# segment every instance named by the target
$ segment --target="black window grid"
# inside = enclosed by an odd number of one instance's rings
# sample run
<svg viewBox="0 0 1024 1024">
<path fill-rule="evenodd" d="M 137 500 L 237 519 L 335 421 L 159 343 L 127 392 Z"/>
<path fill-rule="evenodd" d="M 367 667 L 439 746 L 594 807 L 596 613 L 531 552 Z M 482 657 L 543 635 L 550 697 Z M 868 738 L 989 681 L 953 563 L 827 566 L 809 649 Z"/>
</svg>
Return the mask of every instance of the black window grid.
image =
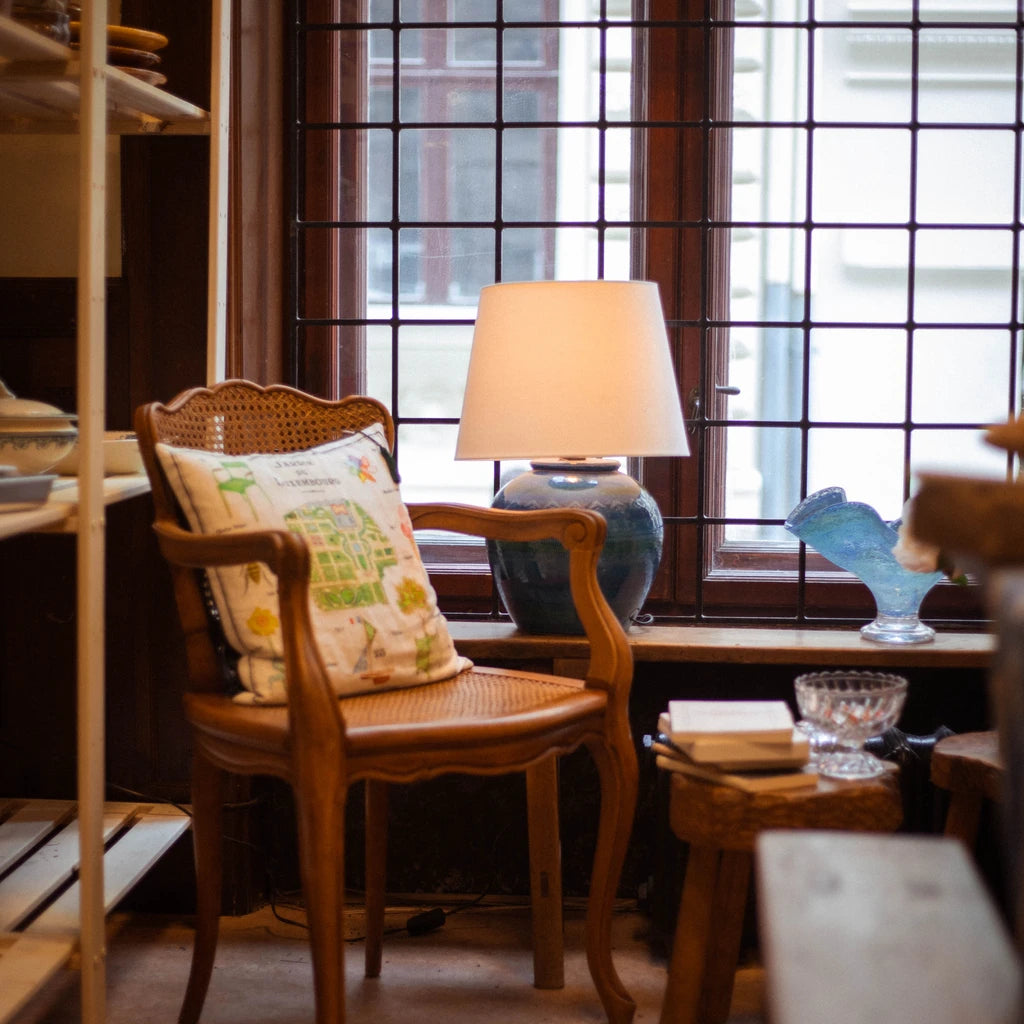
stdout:
<svg viewBox="0 0 1024 1024">
<path fill-rule="evenodd" d="M 915 332 L 925 329 L 1007 332 L 1010 337 L 1006 403 L 1008 417 L 1020 406 L 1021 317 L 1021 225 L 1024 47 L 1024 2 L 1018 2 L 1014 21 L 932 20 L 921 18 L 919 0 L 915 0 L 909 20 L 817 20 L 814 0 L 809 0 L 809 18 L 789 20 L 717 18 L 709 11 L 700 19 L 610 19 L 604 1 L 599 18 L 567 21 L 502 21 L 503 0 L 497 0 L 498 21 L 358 21 L 303 23 L 300 13 L 295 22 L 294 53 L 301 53 L 308 32 L 392 30 L 394 83 L 391 120 L 304 121 L 298 104 L 304 86 L 300 60 L 296 62 L 296 100 L 291 127 L 295 170 L 291 217 L 295 273 L 290 318 L 294 353 L 299 352 L 301 331 L 307 327 L 356 327 L 387 324 L 391 331 L 392 405 L 396 425 L 457 425 L 458 418 L 406 416 L 400 407 L 397 376 L 400 327 L 466 325 L 468 317 L 420 318 L 403 314 L 399 297 L 399 236 L 403 228 L 478 228 L 495 232 L 494 281 L 502 280 L 502 234 L 512 229 L 592 229 L 598 236 L 598 277 L 604 277 L 605 238 L 609 230 L 698 230 L 702 233 L 701 314 L 697 319 L 669 319 L 670 332 L 697 330 L 702 338 L 699 391 L 706 396 L 714 387 L 708 355 L 715 337 L 736 328 L 793 330 L 800 333 L 802 348 L 800 415 L 778 419 L 714 415 L 705 400 L 695 415 L 687 408 L 692 435 L 691 456 L 697 464 L 697 503 L 693 516 L 663 511 L 667 530 L 682 526 L 697 528 L 699 557 L 693 568 L 697 598 L 690 619 L 718 619 L 704 609 L 701 593 L 710 562 L 709 537 L 715 529 L 731 525 L 782 526 L 783 516 L 730 516 L 709 511 L 711 475 L 706 451 L 710 430 L 782 428 L 800 435 L 800 498 L 807 494 L 808 446 L 812 430 L 902 431 L 905 463 L 909 467 L 914 433 L 984 430 L 988 423 L 957 420 L 920 422 L 911 417 Z M 495 117 L 493 122 L 442 120 L 402 121 L 400 114 L 401 31 L 489 27 L 598 29 L 601 39 L 599 112 L 597 118 L 516 120 L 502 116 L 502 32 L 496 36 Z M 609 129 L 700 129 L 705 137 L 705 173 L 710 164 L 710 132 L 737 128 L 792 129 L 807 133 L 805 216 L 797 220 L 717 218 L 707 204 L 699 216 L 674 219 L 605 219 L 606 140 Z M 608 119 L 604 91 L 608 29 L 703 31 L 707 51 L 712 30 L 789 28 L 807 34 L 807 118 L 787 120 L 715 118 L 710 113 L 719 83 L 707 82 L 705 114 L 698 120 Z M 850 128 L 910 133 L 910 216 L 905 222 L 817 220 L 812 216 L 814 137 L 817 130 Z M 947 31 L 989 29 L 1014 32 L 1016 58 L 1015 113 L 1012 123 L 919 120 L 920 32 L 939 28 Z M 1013 215 L 1005 224 L 922 221 L 915 219 L 918 141 L 922 131 L 1013 132 Z M 814 329 L 857 327 L 898 330 L 907 336 L 903 419 L 867 422 L 813 418 L 809 411 L 810 337 Z M 907 122 L 817 119 L 813 116 L 815 85 L 815 32 L 845 30 L 910 31 L 912 72 L 911 115 Z M 521 128 L 548 129 L 586 128 L 598 131 L 598 212 L 595 218 L 512 220 L 502 219 L 502 155 L 506 130 Z M 403 130 L 478 130 L 487 126 L 495 131 L 495 216 L 491 219 L 456 221 L 441 219 L 403 220 L 399 215 L 399 144 Z M 811 259 L 816 231 L 839 230 L 906 230 L 908 237 L 907 317 L 892 321 L 817 319 L 811 316 Z M 1009 316 L 1000 321 L 924 322 L 914 317 L 916 243 L 921 232 L 966 230 L 1002 231 L 1012 236 Z M 788 229 L 805 234 L 803 316 L 792 319 L 734 319 L 714 315 L 707 266 L 711 235 L 738 229 Z M 303 273 L 301 237 L 306 230 L 339 228 L 386 229 L 392 236 L 392 292 L 390 317 L 309 317 L 301 310 L 299 282 Z M 304 220 L 303 136 L 308 132 L 383 129 L 392 132 L 392 216 L 388 219 Z M 807 552 L 799 544 L 796 611 L 781 618 L 798 623 L 823 621 L 806 612 Z M 299 378 L 302 360 L 295 354 L 291 373 Z M 1006 456 L 1007 475 L 1016 471 L 1015 459 Z M 904 473 L 904 498 L 912 482 L 909 469 Z M 495 463 L 492 482 L 498 486 L 501 467 Z"/>
</svg>

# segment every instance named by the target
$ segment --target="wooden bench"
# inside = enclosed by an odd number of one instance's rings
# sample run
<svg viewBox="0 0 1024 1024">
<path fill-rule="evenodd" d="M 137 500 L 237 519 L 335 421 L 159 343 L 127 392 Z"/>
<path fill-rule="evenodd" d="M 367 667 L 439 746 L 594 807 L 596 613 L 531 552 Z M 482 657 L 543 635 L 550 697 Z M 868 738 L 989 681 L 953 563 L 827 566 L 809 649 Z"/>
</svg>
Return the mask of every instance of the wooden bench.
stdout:
<svg viewBox="0 0 1024 1024">
<path fill-rule="evenodd" d="M 1021 973 L 1013 944 L 962 842 L 942 836 L 876 835 L 810 831 L 771 831 L 759 837 L 756 853 L 760 939 L 766 974 L 767 1000 L 772 1024 L 852 1024 L 870 1020 L 883 1024 L 1008 1024 L 1022 1020 Z"/>
</svg>

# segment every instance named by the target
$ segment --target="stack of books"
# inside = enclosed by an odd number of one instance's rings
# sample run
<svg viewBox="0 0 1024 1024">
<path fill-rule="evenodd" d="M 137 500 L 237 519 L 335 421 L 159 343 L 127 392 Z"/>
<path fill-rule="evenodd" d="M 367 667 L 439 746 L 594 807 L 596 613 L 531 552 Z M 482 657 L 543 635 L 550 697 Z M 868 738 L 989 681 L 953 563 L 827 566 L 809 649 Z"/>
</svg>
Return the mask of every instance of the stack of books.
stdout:
<svg viewBox="0 0 1024 1024">
<path fill-rule="evenodd" d="M 808 767 L 810 752 L 809 740 L 795 725 L 792 713 L 784 700 L 676 700 L 669 702 L 667 710 L 659 716 L 658 733 L 653 744 L 658 767 L 752 792 L 816 786 L 818 775 Z"/>
</svg>

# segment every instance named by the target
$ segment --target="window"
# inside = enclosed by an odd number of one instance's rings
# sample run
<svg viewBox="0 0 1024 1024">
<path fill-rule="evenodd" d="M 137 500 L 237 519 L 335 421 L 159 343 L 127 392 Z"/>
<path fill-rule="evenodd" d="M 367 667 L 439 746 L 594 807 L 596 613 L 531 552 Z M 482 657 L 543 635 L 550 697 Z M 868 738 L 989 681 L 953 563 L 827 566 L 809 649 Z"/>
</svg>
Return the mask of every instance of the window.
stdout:
<svg viewBox="0 0 1024 1024">
<path fill-rule="evenodd" d="M 296 385 L 326 394 L 368 391 L 389 404 L 398 425 L 398 453 L 406 498 L 488 502 L 502 478 L 520 467 L 456 462 L 452 458 L 478 289 L 493 280 L 644 277 L 659 283 L 693 440 L 691 458 L 631 466 L 657 498 L 666 520 L 666 553 L 647 610 L 666 617 L 824 622 L 871 615 L 871 598 L 860 584 L 799 545 L 781 523 L 804 494 L 834 484 L 894 520 L 922 468 L 1005 475 L 1014 467 L 980 440 L 985 425 L 1017 413 L 1020 387 L 1021 20 L 1010 0 L 940 4 L 928 0 L 462 0 L 296 0 L 295 15 L 292 377 Z M 484 551 L 426 540 L 427 555 L 446 571 L 439 588 L 449 611 L 484 610 L 489 589 Z M 925 616 L 955 622 L 978 615 L 970 592 L 943 584 L 927 598 Z"/>
</svg>

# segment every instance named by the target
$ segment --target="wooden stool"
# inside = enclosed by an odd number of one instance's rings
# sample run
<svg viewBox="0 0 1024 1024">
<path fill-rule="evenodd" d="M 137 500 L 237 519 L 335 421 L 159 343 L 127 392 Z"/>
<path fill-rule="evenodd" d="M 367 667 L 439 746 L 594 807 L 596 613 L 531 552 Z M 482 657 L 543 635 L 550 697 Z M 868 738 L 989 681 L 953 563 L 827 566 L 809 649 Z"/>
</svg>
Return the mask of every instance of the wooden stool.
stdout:
<svg viewBox="0 0 1024 1024">
<path fill-rule="evenodd" d="M 740 947 L 755 841 L 760 832 L 770 829 L 822 829 L 856 831 L 895 831 L 904 817 L 895 766 L 877 779 L 843 782 L 821 779 L 815 788 L 751 793 L 673 773 L 670 781 L 669 820 L 673 834 L 690 846 L 663 1006 L 660 1024 L 722 1024 L 728 1017 Z"/>
<path fill-rule="evenodd" d="M 1003 768 L 999 750 L 998 736 L 995 730 L 960 734 L 945 737 L 936 744 L 931 761 L 931 781 L 938 787 L 950 793 L 950 802 L 944 829 L 946 835 L 961 839 L 972 851 L 975 844 L 983 800 L 1001 801 L 1003 794 Z"/>
</svg>

